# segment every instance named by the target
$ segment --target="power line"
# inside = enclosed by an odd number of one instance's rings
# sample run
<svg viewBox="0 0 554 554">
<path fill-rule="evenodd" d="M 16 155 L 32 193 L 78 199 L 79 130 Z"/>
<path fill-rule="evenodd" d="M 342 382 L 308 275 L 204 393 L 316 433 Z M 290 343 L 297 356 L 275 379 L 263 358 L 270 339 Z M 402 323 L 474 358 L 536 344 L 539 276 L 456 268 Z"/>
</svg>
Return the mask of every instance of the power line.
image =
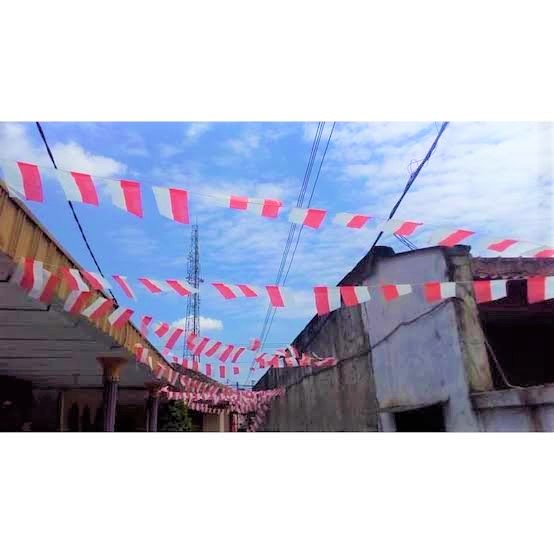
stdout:
<svg viewBox="0 0 554 554">
<path fill-rule="evenodd" d="M 429 150 L 415 171 L 411 175 L 400 197 L 392 209 L 388 217 L 388 221 L 393 217 L 404 198 L 423 167 L 427 162 L 433 153 L 439 140 L 447 126 L 449 125 L 449 122 L 443 122 L 434 141 Z M 377 237 L 369 250 L 369 254 L 383 235 L 383 231 L 380 231 Z"/>
<path fill-rule="evenodd" d="M 334 122 L 329 135 L 327 141 L 318 169 L 312 188 L 310 196 L 308 200 L 307 207 L 311 205 L 312 200 L 316 186 L 318 182 L 321 170 L 330 142 L 336 123 Z M 290 260 L 287 270 L 282 283 L 284 285 L 287 279 L 294 260 L 304 226 L 301 225 L 297 238 Z M 273 308 L 271 318 L 265 336 L 266 340 L 268 338 L 276 313 L 276 308 Z"/>
<path fill-rule="evenodd" d="M 88 250 L 101 276 L 105 278 L 105 277 L 93 252 L 87 239 L 83 229 L 75 211 L 72 202 L 68 200 L 68 204 L 70 208 L 81 235 Z M 46 148 L 48 154 L 50 158 L 55 169 L 59 169 L 58 168 L 41 125 L 37 120 L 36 125 L 40 135 Z M 117 302 L 117 300 L 114 295 L 111 289 L 109 292 L 113 299 Z"/>
<path fill-rule="evenodd" d="M 301 207 L 305 194 L 319 146 L 320 139 L 326 122 L 319 122 L 316 129 L 308 161 L 297 200 L 297 207 Z M 289 232 L 282 255 L 277 275 L 275 284 L 279 285 L 284 269 L 297 226 L 294 222 L 289 228 Z M 272 314 L 272 305 L 268 306 L 260 334 L 260 339 L 262 343 L 261 348 L 265 345 L 266 332 L 269 320 Z M 246 382 L 254 369 L 254 362 L 253 362 L 245 382 Z"/>
</svg>

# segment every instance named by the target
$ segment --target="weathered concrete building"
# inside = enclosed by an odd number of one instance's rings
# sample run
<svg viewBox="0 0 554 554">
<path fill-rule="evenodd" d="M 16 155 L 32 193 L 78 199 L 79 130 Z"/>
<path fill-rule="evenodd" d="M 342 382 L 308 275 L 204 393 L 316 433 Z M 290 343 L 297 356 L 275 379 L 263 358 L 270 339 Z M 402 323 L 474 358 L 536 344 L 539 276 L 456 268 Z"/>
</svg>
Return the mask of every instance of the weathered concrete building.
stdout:
<svg viewBox="0 0 554 554">
<path fill-rule="evenodd" d="M 554 301 L 527 304 L 525 278 L 534 275 L 554 275 L 554 260 L 521 258 L 472 258 L 467 247 L 460 246 L 453 248 L 435 247 L 397 254 L 389 247 L 379 247 L 361 260 L 339 285 L 376 285 L 388 283 L 413 283 L 413 293 L 386 303 L 375 288 L 370 301 L 354 307 L 343 307 L 323 317 L 315 316 L 292 344 L 301 351 L 336 357 L 339 364 L 330 368 L 301 367 L 269 370 L 254 388 L 259 390 L 285 386 L 286 394 L 274 401 L 265 424 L 265 431 L 527 431 L 554 430 L 554 370 L 548 347 L 554 332 Z M 484 304 L 476 304 L 471 283 L 475 279 L 509 279 L 507 298 Z M 428 281 L 458 281 L 458 296 L 430 305 L 424 298 L 421 284 Z"/>
</svg>

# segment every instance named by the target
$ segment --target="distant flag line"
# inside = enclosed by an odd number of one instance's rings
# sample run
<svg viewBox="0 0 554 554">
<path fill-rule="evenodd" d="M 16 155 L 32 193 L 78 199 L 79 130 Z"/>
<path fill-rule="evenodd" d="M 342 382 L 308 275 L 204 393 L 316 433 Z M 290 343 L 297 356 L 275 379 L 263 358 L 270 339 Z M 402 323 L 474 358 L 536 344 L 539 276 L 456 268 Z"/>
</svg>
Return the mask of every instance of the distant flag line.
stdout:
<svg viewBox="0 0 554 554">
<path fill-rule="evenodd" d="M 327 210 L 315 208 L 287 207 L 278 199 L 251 198 L 239 195 L 225 195 L 209 194 L 172 187 L 150 186 L 159 215 L 181 224 L 190 224 L 189 196 L 194 195 L 203 196 L 209 205 L 247 212 L 269 219 L 277 219 L 286 211 L 287 221 L 313 229 L 318 229 L 329 220 L 336 226 L 357 230 L 367 228 L 368 224 L 376 223 L 376 230 L 392 236 L 411 237 L 423 230 L 430 230 L 428 245 L 455 246 L 477 235 L 475 231 L 456 227 L 446 228 L 415 221 L 383 218 L 367 214 L 340 212 L 330 217 Z M 97 207 L 101 204 L 98 184 L 103 182 L 114 206 L 138 218 L 144 218 L 143 195 L 143 185 L 137 181 L 99 177 L 80 172 L 48 168 L 25 162 L 1 159 L 0 164 L 9 193 L 13 196 L 35 202 L 44 202 L 43 180 L 41 171 L 54 172 L 67 200 Z M 481 245 L 483 249 L 500 256 L 554 257 L 554 247 L 508 237 L 492 238 L 484 236 Z"/>
</svg>

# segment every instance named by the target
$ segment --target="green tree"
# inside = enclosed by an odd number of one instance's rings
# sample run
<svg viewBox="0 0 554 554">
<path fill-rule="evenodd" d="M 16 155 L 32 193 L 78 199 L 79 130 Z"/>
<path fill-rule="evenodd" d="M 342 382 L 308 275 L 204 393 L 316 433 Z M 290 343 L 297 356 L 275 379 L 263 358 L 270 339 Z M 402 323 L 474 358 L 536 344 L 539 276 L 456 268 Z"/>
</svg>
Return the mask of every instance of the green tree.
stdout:
<svg viewBox="0 0 554 554">
<path fill-rule="evenodd" d="M 162 432 L 184 432 L 191 431 L 192 427 L 192 422 L 186 406 L 182 401 L 169 401 L 160 411 L 158 429 Z"/>
</svg>

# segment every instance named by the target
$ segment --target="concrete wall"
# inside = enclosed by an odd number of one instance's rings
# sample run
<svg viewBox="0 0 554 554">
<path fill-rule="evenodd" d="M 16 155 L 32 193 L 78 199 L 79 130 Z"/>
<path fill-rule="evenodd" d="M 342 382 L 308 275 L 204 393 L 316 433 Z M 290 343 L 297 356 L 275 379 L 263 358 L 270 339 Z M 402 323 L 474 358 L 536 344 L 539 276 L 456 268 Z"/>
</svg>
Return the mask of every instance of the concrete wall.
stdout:
<svg viewBox="0 0 554 554">
<path fill-rule="evenodd" d="M 522 389 L 510 389 L 477 394 L 472 395 L 472 401 L 480 423 L 481 430 L 492 432 L 518 432 L 541 431 L 554 431 L 554 384 Z"/>
<path fill-rule="evenodd" d="M 477 431 L 479 426 L 469 398 L 470 390 L 462 345 L 463 341 L 454 298 L 430 305 L 425 299 L 422 285 L 415 285 L 411 294 L 389 302 L 384 301 L 377 288 L 371 301 L 362 305 L 368 325 L 371 354 L 378 406 L 380 410 L 407 409 L 444 402 L 445 427 L 450 431 Z M 444 249 L 431 248 L 379 259 L 372 273 L 363 283 L 369 285 L 377 285 L 381 283 L 422 283 L 428 281 L 451 281 L 451 273 Z M 382 417 L 383 428 L 390 428 L 390 418 Z"/>
<path fill-rule="evenodd" d="M 226 412 L 221 412 L 218 414 L 203 414 L 203 432 L 226 432 L 230 431 L 229 416 Z"/>
<path fill-rule="evenodd" d="M 426 303 L 421 285 L 415 285 L 410 295 L 388 302 L 383 301 L 379 288 L 372 288 L 372 300 L 358 307 L 343 307 L 324 317 L 315 317 L 293 343 L 300 351 L 335 357 L 340 361 L 336 367 L 318 370 L 314 368 L 271 369 L 256 385 L 255 389 L 286 388 L 286 394 L 273 402 L 263 430 L 268 431 L 352 431 L 395 430 L 393 411 L 398 409 L 407 410 L 438 403 L 443 404 L 446 429 L 450 431 L 478 431 L 481 425 L 470 401 L 470 392 L 492 389 L 492 383 L 484 341 L 475 303 L 470 290 L 460 291 L 460 301 L 450 300 L 435 304 Z M 431 248 L 395 255 L 391 248 L 378 248 L 373 256 L 366 256 L 339 284 L 422 283 L 428 281 L 472 280 L 467 247 L 450 249 Z"/>
<path fill-rule="evenodd" d="M 273 401 L 262 430 L 270 431 L 377 431 L 377 421 L 375 391 L 368 355 L 367 322 L 360 306 L 342 308 L 324 317 L 315 317 L 293 343 L 301 352 L 313 352 L 320 356 L 334 356 L 340 361 L 336 367 L 319 369 L 308 367 L 269 370 L 256 386 L 256 390 L 286 387 L 286 395 Z M 365 259 L 343 280 L 343 284 L 354 283 L 366 272 L 371 264 L 371 259 Z"/>
</svg>

